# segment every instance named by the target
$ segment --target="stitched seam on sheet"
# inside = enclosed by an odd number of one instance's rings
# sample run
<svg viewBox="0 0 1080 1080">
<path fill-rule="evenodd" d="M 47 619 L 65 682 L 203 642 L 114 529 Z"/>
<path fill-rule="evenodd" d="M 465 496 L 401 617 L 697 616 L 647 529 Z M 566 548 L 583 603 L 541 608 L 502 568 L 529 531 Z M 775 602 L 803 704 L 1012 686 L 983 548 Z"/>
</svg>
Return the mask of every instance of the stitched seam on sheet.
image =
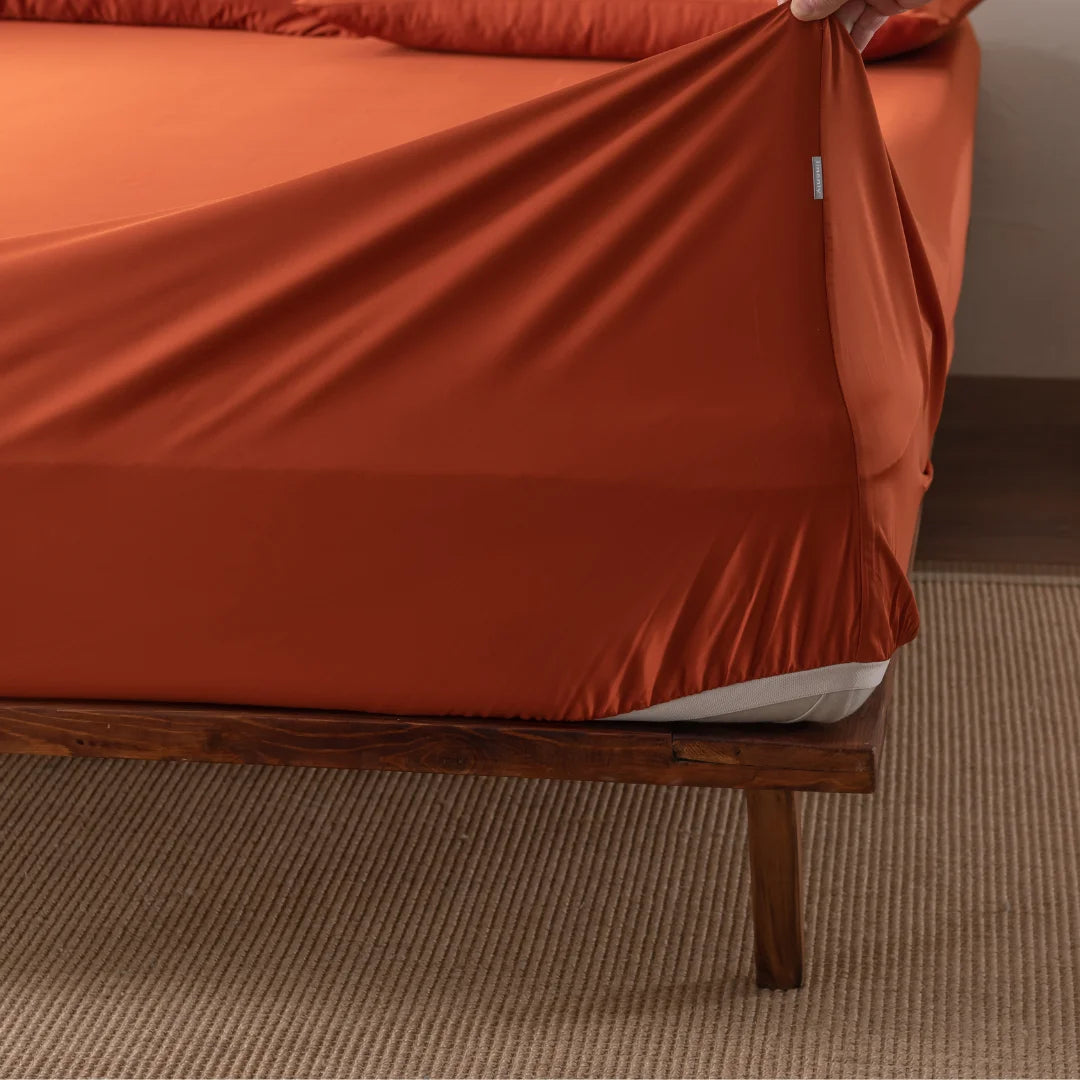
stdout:
<svg viewBox="0 0 1080 1080">
<path fill-rule="evenodd" d="M 832 243 L 830 227 L 830 210 L 832 203 L 826 171 L 821 210 L 824 264 L 823 273 L 829 340 L 837 383 L 851 437 L 854 472 L 856 504 L 857 591 L 856 596 L 856 631 L 852 654 L 859 661 L 862 657 L 862 648 L 865 636 L 865 600 L 867 585 L 867 564 L 865 519 L 866 513 L 857 435 L 841 372 L 838 351 L 832 281 Z M 818 152 L 825 159 L 824 130 L 824 107 L 826 68 L 825 56 L 832 20 L 821 20 L 820 51 L 819 55 Z"/>
</svg>

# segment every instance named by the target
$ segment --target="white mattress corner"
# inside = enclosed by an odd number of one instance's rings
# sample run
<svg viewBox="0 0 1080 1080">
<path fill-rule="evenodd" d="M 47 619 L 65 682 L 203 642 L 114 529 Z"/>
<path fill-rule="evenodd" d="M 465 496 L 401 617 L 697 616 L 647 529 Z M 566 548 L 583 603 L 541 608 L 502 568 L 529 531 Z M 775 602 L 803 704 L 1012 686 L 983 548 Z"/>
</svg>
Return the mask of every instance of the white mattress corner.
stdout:
<svg viewBox="0 0 1080 1080">
<path fill-rule="evenodd" d="M 883 679 L 890 660 L 867 663 L 853 662 L 777 675 L 731 685 L 683 697 L 605 719 L 614 721 L 677 722 L 689 721 L 791 723 L 806 720 L 818 722 L 835 722 L 852 714 L 867 700 Z"/>
</svg>

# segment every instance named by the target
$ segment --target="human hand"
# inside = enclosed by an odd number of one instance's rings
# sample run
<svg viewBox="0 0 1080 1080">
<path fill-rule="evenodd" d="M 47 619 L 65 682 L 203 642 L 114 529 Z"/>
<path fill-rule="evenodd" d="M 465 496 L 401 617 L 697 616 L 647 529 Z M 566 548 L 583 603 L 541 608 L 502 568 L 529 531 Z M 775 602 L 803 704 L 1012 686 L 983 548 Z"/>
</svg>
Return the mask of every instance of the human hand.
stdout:
<svg viewBox="0 0 1080 1080">
<path fill-rule="evenodd" d="M 794 17 L 806 21 L 822 19 L 835 13 L 843 25 L 851 34 L 855 45 L 861 52 L 889 17 L 923 5 L 929 0 L 789 0 Z M 778 0 L 780 4 L 788 0 Z"/>
</svg>

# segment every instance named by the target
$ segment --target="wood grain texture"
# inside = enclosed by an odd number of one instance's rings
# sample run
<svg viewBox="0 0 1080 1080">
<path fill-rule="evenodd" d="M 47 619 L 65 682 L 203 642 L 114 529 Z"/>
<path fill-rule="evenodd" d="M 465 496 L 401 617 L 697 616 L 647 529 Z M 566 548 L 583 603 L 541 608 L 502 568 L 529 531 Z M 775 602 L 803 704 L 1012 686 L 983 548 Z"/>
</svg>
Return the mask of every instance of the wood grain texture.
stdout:
<svg viewBox="0 0 1080 1080">
<path fill-rule="evenodd" d="M 755 962 L 757 984 L 763 988 L 781 990 L 796 989 L 803 983 L 804 931 L 802 888 L 801 827 L 799 797 L 795 791 L 771 790 L 749 790 L 745 793 L 748 827 L 748 846 L 751 875 L 751 908 L 754 930 Z"/>
<path fill-rule="evenodd" d="M 893 692 L 894 666 L 890 665 L 881 684 L 862 707 L 850 717 L 836 724 L 746 725 L 674 725 L 673 750 L 679 760 L 738 765 L 747 768 L 761 768 L 773 772 L 784 768 L 806 772 L 843 772 L 852 784 L 844 790 L 869 792 L 874 789 L 878 764 L 883 747 Z M 796 785 L 773 784 L 778 787 Z"/>
<path fill-rule="evenodd" d="M 235 708 L 195 705 L 148 705 L 0 700 L 0 753 L 17 753 L 289 765 L 683 785 L 855 792 L 873 791 L 877 758 L 884 736 L 891 680 L 887 681 L 857 715 L 831 726 L 804 724 L 779 726 L 622 723 L 559 723 L 506 720 L 382 716 L 354 713 Z"/>
</svg>

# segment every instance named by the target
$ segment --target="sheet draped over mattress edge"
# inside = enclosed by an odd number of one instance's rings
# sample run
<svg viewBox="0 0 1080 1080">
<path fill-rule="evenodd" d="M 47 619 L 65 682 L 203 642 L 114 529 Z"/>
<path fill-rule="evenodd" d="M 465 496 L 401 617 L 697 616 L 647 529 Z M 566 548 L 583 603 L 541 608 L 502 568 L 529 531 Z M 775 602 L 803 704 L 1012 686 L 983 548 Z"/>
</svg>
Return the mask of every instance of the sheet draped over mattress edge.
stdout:
<svg viewBox="0 0 1080 1080">
<path fill-rule="evenodd" d="M 0 244 L 0 495 L 21 524 L 6 542 L 0 587 L 23 614 L 19 637 L 0 653 L 0 694 L 228 702 L 407 713 L 581 719 L 626 714 L 721 687 L 843 664 L 881 665 L 918 629 L 905 571 L 947 364 L 940 305 L 880 134 L 861 59 L 834 23 L 799 24 L 783 8 L 730 31 L 439 134 L 264 190 L 175 213 Z M 823 160 L 821 200 L 812 185 L 813 159 Z"/>
</svg>

